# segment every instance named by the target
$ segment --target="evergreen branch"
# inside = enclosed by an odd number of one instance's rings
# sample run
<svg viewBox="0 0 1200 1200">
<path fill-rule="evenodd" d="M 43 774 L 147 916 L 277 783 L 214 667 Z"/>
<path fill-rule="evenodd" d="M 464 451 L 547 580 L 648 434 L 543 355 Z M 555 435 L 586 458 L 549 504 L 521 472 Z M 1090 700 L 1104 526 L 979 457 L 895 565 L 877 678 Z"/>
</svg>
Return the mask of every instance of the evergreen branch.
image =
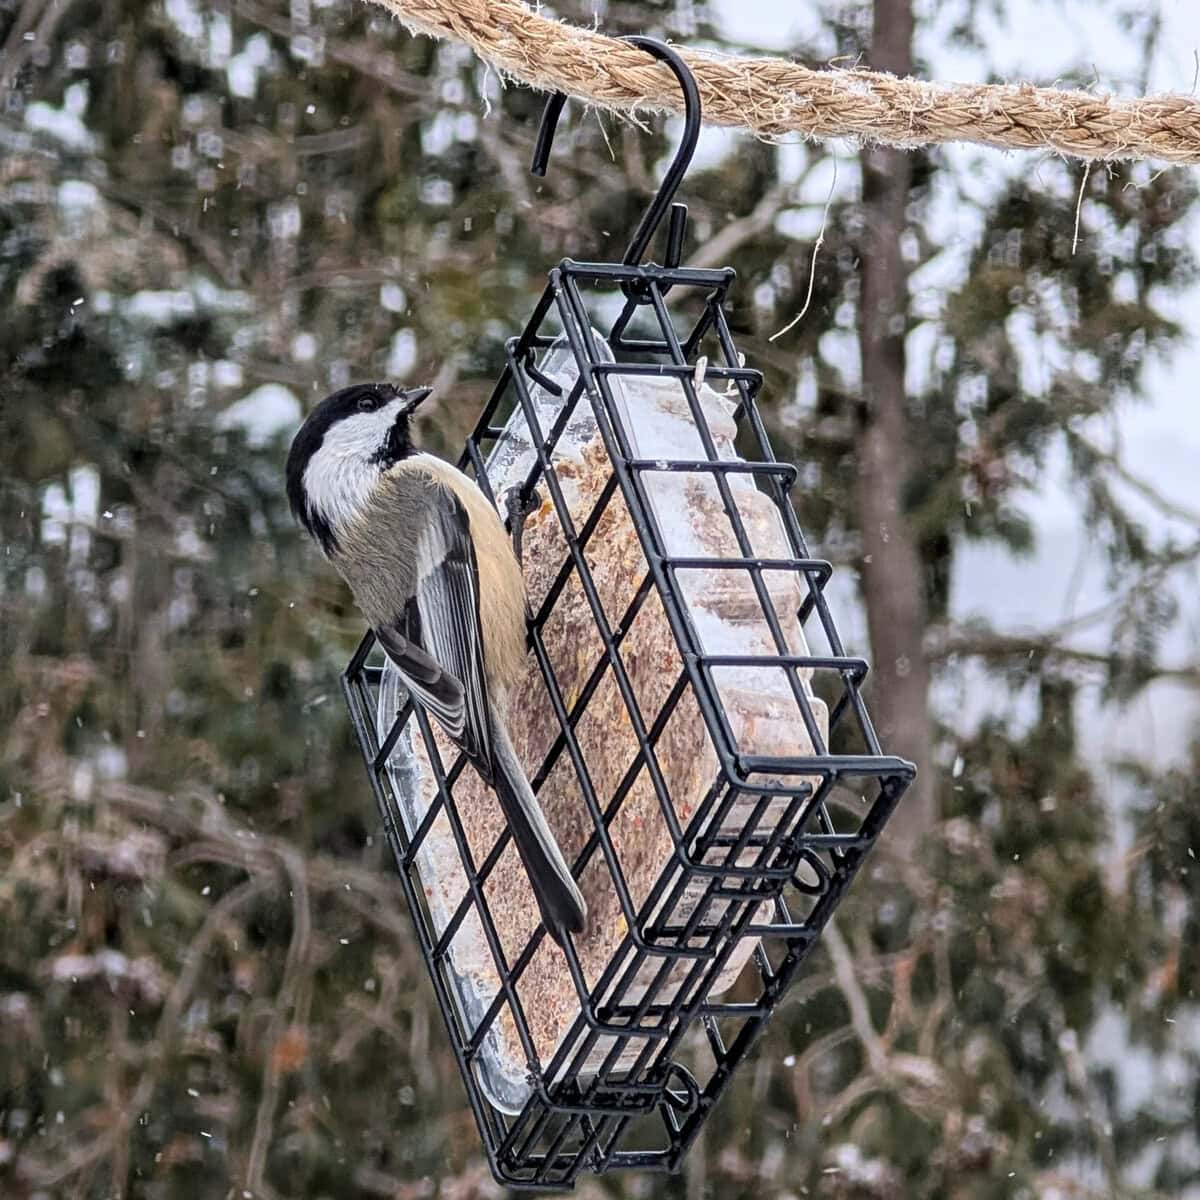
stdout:
<svg viewBox="0 0 1200 1200">
<path fill-rule="evenodd" d="M 1073 665 L 1110 670 L 1147 672 L 1152 679 L 1174 679 L 1200 688 L 1200 661 L 1172 666 L 1153 665 L 1148 668 L 1119 655 L 1065 645 L 1057 640 L 1055 633 L 1007 634 L 986 629 L 954 628 L 939 633 L 927 643 L 926 654 L 934 662 L 956 657 L 973 657 L 999 663 L 1021 658 L 1064 665 Z"/>
<path fill-rule="evenodd" d="M 167 1052 L 183 1028 L 182 1019 L 188 1001 L 194 991 L 211 945 L 226 923 L 260 891 L 261 883 L 252 879 L 231 890 L 213 906 L 183 955 L 183 967 L 165 1003 L 158 1023 L 149 1064 L 127 1102 L 105 1131 L 52 1163 L 29 1158 L 23 1161 L 22 1174 L 41 1187 L 55 1187 L 99 1162 L 111 1153 L 118 1139 L 124 1136 L 140 1114 L 148 1108 L 170 1059 Z"/>
<path fill-rule="evenodd" d="M 427 80 L 399 69 L 394 54 L 373 52 L 370 48 L 325 35 L 325 57 L 331 61 L 336 62 L 374 80 L 389 90 L 414 101 L 428 103 L 431 95 Z M 235 8 L 237 15 L 250 23 L 287 41 L 295 34 L 291 19 L 250 0 L 237 0 Z"/>
<path fill-rule="evenodd" d="M 1190 508 L 1167 497 L 1149 481 L 1131 471 L 1117 452 L 1102 449 L 1089 439 L 1067 428 L 1067 438 L 1096 465 L 1104 468 L 1116 478 L 1151 504 L 1164 516 L 1187 522 L 1194 527 L 1200 527 L 1200 510 Z"/>
<path fill-rule="evenodd" d="M 856 974 L 852 957 L 835 921 L 831 919 L 826 925 L 823 936 L 833 964 L 835 977 L 849 1008 L 852 1026 L 862 1046 L 874 1075 L 885 1081 L 891 1078 L 887 1050 L 873 1024 L 865 994 Z"/>
</svg>

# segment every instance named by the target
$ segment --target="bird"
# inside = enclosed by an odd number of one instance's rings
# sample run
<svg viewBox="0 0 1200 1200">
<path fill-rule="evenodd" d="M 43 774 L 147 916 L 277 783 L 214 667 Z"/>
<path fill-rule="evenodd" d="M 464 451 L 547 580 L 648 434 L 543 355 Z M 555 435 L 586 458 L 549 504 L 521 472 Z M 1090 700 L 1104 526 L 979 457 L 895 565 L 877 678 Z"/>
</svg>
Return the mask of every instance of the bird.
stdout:
<svg viewBox="0 0 1200 1200">
<path fill-rule="evenodd" d="M 567 933 L 583 933 L 588 909 L 514 751 L 505 719 L 509 698 L 524 670 L 528 607 L 521 568 L 497 510 L 474 481 L 451 464 L 413 445 L 412 416 L 432 390 L 369 382 L 341 388 L 313 407 L 292 440 L 286 464 L 287 494 L 293 514 L 348 585 L 360 609 L 415 702 L 433 717 L 497 796 L 549 934 L 563 947 Z"/>
</svg>

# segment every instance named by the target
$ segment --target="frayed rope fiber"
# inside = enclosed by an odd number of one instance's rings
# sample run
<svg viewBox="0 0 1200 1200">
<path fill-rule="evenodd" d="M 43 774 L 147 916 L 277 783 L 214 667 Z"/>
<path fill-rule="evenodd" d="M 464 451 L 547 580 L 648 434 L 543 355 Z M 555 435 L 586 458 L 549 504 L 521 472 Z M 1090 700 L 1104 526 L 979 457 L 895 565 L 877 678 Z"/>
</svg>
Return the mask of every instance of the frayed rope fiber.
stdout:
<svg viewBox="0 0 1200 1200">
<path fill-rule="evenodd" d="M 959 141 L 1006 149 L 1040 149 L 1089 160 L 1155 159 L 1175 163 L 1200 163 L 1200 99 L 1173 94 L 1127 99 L 1021 84 L 942 84 L 857 69 L 814 70 L 782 59 L 739 57 L 679 48 L 698 81 L 707 122 L 743 128 L 767 140 L 795 132 L 809 138 L 843 137 L 903 147 Z M 604 109 L 681 112 L 679 89 L 668 69 L 633 45 L 537 14 L 518 0 L 375 0 L 415 32 L 461 40 L 500 73 L 544 91 L 559 91 Z"/>
</svg>

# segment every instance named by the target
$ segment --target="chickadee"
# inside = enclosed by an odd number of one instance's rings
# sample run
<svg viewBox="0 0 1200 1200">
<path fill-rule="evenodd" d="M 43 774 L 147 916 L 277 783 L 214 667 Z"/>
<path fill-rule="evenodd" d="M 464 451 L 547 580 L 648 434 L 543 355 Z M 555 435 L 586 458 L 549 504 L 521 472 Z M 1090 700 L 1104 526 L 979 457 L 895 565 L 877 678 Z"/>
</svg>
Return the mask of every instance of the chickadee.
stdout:
<svg viewBox="0 0 1200 1200">
<path fill-rule="evenodd" d="M 432 715 L 496 793 L 523 862 L 548 931 L 561 945 L 566 932 L 582 932 L 587 908 L 513 750 L 503 719 L 509 692 L 522 675 L 526 649 L 526 600 L 522 575 L 499 516 L 474 481 L 449 464 L 415 448 L 410 440 L 409 419 L 431 389 L 398 389 L 387 383 L 348 386 L 325 399 L 310 413 L 293 440 L 287 463 L 287 490 L 292 511 L 350 587 L 359 606 L 414 699 Z"/>
</svg>

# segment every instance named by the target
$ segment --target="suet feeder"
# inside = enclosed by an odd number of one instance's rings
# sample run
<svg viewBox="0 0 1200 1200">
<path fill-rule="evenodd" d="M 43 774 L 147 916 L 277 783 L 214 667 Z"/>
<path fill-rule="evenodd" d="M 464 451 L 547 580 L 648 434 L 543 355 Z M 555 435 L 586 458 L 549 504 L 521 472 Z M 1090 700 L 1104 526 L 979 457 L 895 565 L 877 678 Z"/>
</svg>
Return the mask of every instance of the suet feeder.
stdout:
<svg viewBox="0 0 1200 1200">
<path fill-rule="evenodd" d="M 883 755 L 860 692 L 868 664 L 846 654 L 824 595 L 832 567 L 809 552 L 789 498 L 797 470 L 775 459 L 755 401 L 763 379 L 740 355 L 723 309 L 736 272 L 679 267 L 687 210 L 671 200 L 690 162 L 700 127 L 700 100 L 688 69 L 673 51 L 651 38 L 629 38 L 672 68 L 687 98 L 684 136 L 666 178 L 621 263 L 560 262 L 522 334 L 506 343 L 506 366 L 459 462 L 494 500 L 540 498 L 524 526 L 522 559 L 531 603 L 529 672 L 509 722 L 514 745 L 589 903 L 589 929 L 561 949 L 548 938 L 493 796 L 419 709 L 414 709 L 368 633 L 343 675 L 345 695 L 441 1010 L 494 1174 L 509 1186 L 562 1190 L 583 1174 L 626 1168 L 674 1170 L 769 1019 L 915 773 L 910 762 Z M 544 170 L 563 97 L 550 99 L 533 166 Z M 640 262 L 668 213 L 665 266 Z"/>
</svg>

